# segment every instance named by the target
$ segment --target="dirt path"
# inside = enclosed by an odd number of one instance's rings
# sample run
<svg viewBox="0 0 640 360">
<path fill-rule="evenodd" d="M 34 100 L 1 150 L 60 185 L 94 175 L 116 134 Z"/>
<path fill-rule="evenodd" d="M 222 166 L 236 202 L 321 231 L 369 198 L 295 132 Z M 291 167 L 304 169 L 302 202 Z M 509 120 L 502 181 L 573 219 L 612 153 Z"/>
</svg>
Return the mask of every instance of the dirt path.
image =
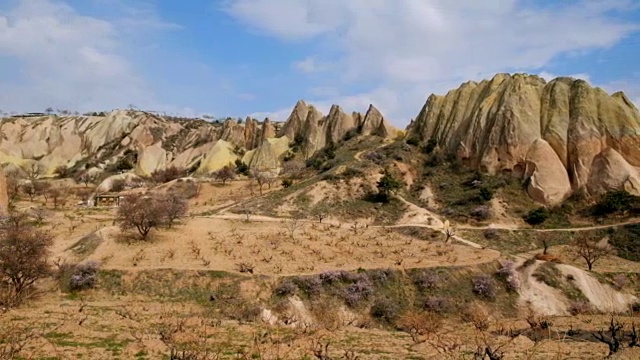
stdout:
<svg viewBox="0 0 640 360">
<path fill-rule="evenodd" d="M 362 154 L 366 152 L 372 152 L 377 150 L 378 149 L 390 144 L 392 142 L 387 139 L 388 140 L 383 141 L 380 145 L 377 146 L 372 149 L 365 149 L 358 152 L 354 155 L 354 159 L 359 162 L 363 161 L 361 157 Z"/>
<path fill-rule="evenodd" d="M 536 232 L 575 232 L 584 231 L 613 228 L 627 225 L 631 225 L 640 224 L 640 219 L 636 219 L 627 221 L 613 224 L 601 225 L 597 225 L 585 227 L 564 228 L 542 229 L 532 228 L 528 228 L 513 226 L 508 226 L 492 224 L 487 226 L 476 226 L 462 225 L 456 226 L 456 228 L 466 230 L 485 230 L 489 229 L 506 230 L 531 231 Z"/>
</svg>

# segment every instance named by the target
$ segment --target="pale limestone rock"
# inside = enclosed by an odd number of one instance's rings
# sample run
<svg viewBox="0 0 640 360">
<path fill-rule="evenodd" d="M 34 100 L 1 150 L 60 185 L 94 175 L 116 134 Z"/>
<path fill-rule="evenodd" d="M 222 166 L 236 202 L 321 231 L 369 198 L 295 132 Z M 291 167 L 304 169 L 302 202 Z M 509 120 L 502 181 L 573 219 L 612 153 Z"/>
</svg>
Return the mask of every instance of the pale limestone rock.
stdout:
<svg viewBox="0 0 640 360">
<path fill-rule="evenodd" d="M 218 170 L 229 164 L 233 164 L 238 157 L 233 151 L 234 150 L 231 144 L 224 140 L 218 140 L 208 153 L 205 156 L 198 170 L 198 173 L 210 173 Z"/>
<path fill-rule="evenodd" d="M 347 132 L 357 127 L 351 115 L 345 114 L 339 106 L 333 105 L 326 119 L 326 143 L 337 143 L 343 139 Z"/>
<path fill-rule="evenodd" d="M 222 132 L 222 128 L 216 128 L 210 123 L 193 121 L 181 122 L 167 120 L 145 112 L 126 110 L 116 110 L 103 117 L 95 116 L 48 116 L 32 118 L 11 118 L 0 120 L 0 163 L 11 163 L 20 166 L 26 161 L 36 159 L 45 167 L 49 176 L 61 164 L 70 167 L 82 160 L 87 160 L 97 167 L 103 167 L 108 163 L 113 163 L 128 150 L 138 151 L 170 138 L 172 144 L 171 151 L 166 153 L 166 157 L 153 156 L 158 162 L 154 164 L 148 163 L 149 168 L 160 168 L 173 158 L 180 158 L 182 163 L 194 164 L 202 154 L 190 150 L 202 146 L 203 142 L 211 143 L 216 140 Z M 95 163 L 100 158 L 102 163 Z"/>
<path fill-rule="evenodd" d="M 592 179 L 594 158 L 606 148 L 612 148 L 632 167 L 640 167 L 640 115 L 634 105 L 621 92 L 610 96 L 600 89 L 590 87 L 585 81 L 568 78 L 559 78 L 547 83 L 538 76 L 498 74 L 493 79 L 480 82 L 469 82 L 443 96 L 431 95 L 420 113 L 407 129 L 407 138 L 416 138 L 424 142 L 435 139 L 438 149 L 448 154 L 454 155 L 468 166 L 492 174 L 506 171 L 523 175 L 523 167 L 530 148 L 537 139 L 544 139 L 555 153 L 571 183 L 572 190 L 597 189 L 608 184 L 597 184 L 598 178 Z M 537 186 L 544 183 L 542 171 L 538 169 Z M 635 188 L 631 180 L 626 187 Z M 560 171 L 554 159 L 553 166 Z M 539 200 L 545 196 L 537 194 Z M 532 192 L 537 193 L 538 189 L 533 188 Z"/>
<path fill-rule="evenodd" d="M 591 166 L 591 173 L 588 182 L 588 190 L 590 194 L 598 196 L 608 191 L 615 190 L 625 190 L 636 196 L 640 195 L 640 175 L 637 170 L 626 161 L 618 152 L 611 148 L 607 148 L 595 157 Z"/>
<path fill-rule="evenodd" d="M 526 166 L 525 173 L 529 180 L 529 184 L 527 190 L 532 199 L 540 203 L 550 206 L 555 206 L 563 202 L 571 194 L 571 185 L 566 171 L 561 161 L 550 145 L 544 140 L 540 139 L 536 139 L 531 146 L 526 156 Z"/>
<path fill-rule="evenodd" d="M 156 144 L 142 148 L 138 153 L 138 162 L 134 172 L 140 176 L 149 176 L 154 172 L 166 168 L 167 164 L 167 152 L 161 147 L 161 143 L 156 143 Z"/>
<path fill-rule="evenodd" d="M 387 121 L 376 107 L 371 104 L 368 110 L 364 117 L 359 124 L 359 133 L 366 136 L 371 135 L 379 136 L 385 138 L 390 138 L 394 137 L 398 134 L 398 130 L 391 125 Z"/>
<path fill-rule="evenodd" d="M 133 188 L 138 187 L 144 184 L 144 180 L 138 176 L 132 173 L 124 173 L 111 176 L 102 181 L 97 187 L 95 193 L 98 194 L 112 191 L 113 185 L 115 181 L 120 180 L 124 181 L 126 186 Z"/>
<path fill-rule="evenodd" d="M 291 140 L 295 139 L 295 135 L 300 135 L 305 122 L 308 115 L 309 109 L 307 105 L 303 100 L 299 100 L 294 107 L 289 117 L 280 131 L 278 135 L 280 136 L 286 136 Z"/>
</svg>

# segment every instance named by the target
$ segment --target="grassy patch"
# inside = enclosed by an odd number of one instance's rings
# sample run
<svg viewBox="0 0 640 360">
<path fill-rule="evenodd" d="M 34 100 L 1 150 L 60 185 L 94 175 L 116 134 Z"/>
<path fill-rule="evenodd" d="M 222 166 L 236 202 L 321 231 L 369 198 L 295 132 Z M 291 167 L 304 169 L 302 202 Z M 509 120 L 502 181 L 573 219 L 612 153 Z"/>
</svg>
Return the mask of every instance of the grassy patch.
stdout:
<svg viewBox="0 0 640 360">
<path fill-rule="evenodd" d="M 67 249 L 73 252 L 73 253 L 85 258 L 93 253 L 101 243 L 102 238 L 94 232 L 83 237 Z"/>
<path fill-rule="evenodd" d="M 628 225 L 616 228 L 607 229 L 606 233 L 609 237 L 609 242 L 617 251 L 617 255 L 625 259 L 633 261 L 640 261 L 640 224 L 635 225 Z"/>
<path fill-rule="evenodd" d="M 190 302 L 208 307 L 215 312 L 232 319 L 247 321 L 252 320 L 259 315 L 259 309 L 253 299 L 245 299 L 241 293 L 241 282 L 250 281 L 257 279 L 244 277 L 219 271 L 181 271 L 166 269 L 136 272 L 127 277 L 124 273 L 102 272 L 100 282 L 102 288 L 113 293 L 124 294 L 142 295 L 164 302 Z"/>
<path fill-rule="evenodd" d="M 562 289 L 563 285 L 562 276 L 560 272 L 557 268 L 554 263 L 546 262 L 538 267 L 532 275 L 536 280 L 545 284 L 550 287 L 558 289 Z"/>
<path fill-rule="evenodd" d="M 475 230 L 465 229 L 457 231 L 459 235 L 464 238 L 477 243 L 488 248 L 495 249 L 507 254 L 513 255 L 531 251 L 543 248 L 542 240 L 546 240 L 549 246 L 564 245 L 572 242 L 576 233 L 567 231 L 549 232 L 541 232 L 530 230 L 509 230 L 497 229 Z M 594 237 L 597 231 L 593 231 Z"/>
<path fill-rule="evenodd" d="M 517 315 L 517 293 L 509 292 L 503 283 L 494 278 L 499 264 L 483 264 L 477 267 L 461 267 L 422 269 L 409 269 L 404 272 L 389 269 L 361 270 L 356 272 L 336 271 L 328 271 L 318 275 L 284 278 L 274 290 L 272 303 L 277 304 L 290 295 L 296 294 L 310 302 L 329 302 L 343 305 L 360 311 L 369 309 L 372 317 L 387 325 L 392 325 L 399 315 L 411 309 L 434 311 L 446 316 L 456 316 L 475 301 L 484 301 L 489 309 L 502 316 L 508 317 Z M 473 279 L 480 274 L 488 274 L 494 281 L 496 296 L 490 299 L 480 297 L 474 292 Z"/>
<path fill-rule="evenodd" d="M 73 335 L 69 333 L 65 333 L 51 332 L 43 336 L 53 344 L 60 347 L 85 348 L 90 349 L 102 348 L 109 352 L 113 356 L 118 356 L 122 354 L 122 350 L 133 340 L 127 339 L 118 340 L 115 335 L 104 338 L 95 338 L 88 342 L 82 341 L 77 341 L 73 339 Z"/>
</svg>

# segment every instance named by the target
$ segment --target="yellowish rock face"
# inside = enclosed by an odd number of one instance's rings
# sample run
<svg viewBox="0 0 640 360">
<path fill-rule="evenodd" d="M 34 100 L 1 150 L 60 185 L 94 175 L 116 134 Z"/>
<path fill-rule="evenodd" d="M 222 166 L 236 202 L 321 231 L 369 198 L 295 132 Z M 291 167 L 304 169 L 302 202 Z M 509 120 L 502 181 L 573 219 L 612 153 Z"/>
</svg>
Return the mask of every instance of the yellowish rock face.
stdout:
<svg viewBox="0 0 640 360">
<path fill-rule="evenodd" d="M 558 78 L 548 83 L 536 76 L 499 74 L 492 79 L 478 83 L 469 82 L 443 96 L 432 95 L 414 122 L 410 125 L 406 136 L 424 141 L 435 140 L 440 150 L 456 156 L 477 169 L 492 174 L 507 170 L 519 174 L 525 166 L 537 168 L 528 174 L 533 180 L 528 192 L 536 201 L 546 204 L 554 204 L 565 195 L 566 179 L 570 179 L 571 192 L 582 189 L 599 193 L 603 187 L 612 188 L 634 187 L 632 180 L 624 185 L 620 173 L 603 164 L 601 154 L 609 149 L 619 154 L 623 161 L 618 161 L 632 179 L 638 175 L 634 167 L 640 166 L 640 115 L 631 102 L 620 92 L 611 96 L 600 89 L 589 86 L 585 81 L 568 78 Z M 603 174 L 593 172 L 597 161 L 597 170 Z"/>
</svg>

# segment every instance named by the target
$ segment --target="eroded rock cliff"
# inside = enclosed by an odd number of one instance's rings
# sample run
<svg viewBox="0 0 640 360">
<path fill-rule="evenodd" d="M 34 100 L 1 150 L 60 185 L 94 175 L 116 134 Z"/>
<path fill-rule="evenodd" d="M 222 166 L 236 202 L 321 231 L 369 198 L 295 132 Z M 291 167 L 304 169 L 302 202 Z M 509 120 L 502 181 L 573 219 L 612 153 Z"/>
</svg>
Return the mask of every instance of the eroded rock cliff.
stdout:
<svg viewBox="0 0 640 360">
<path fill-rule="evenodd" d="M 535 200 L 548 205 L 557 204 L 572 191 L 585 190 L 596 196 L 607 189 L 635 187 L 634 179 L 638 176 L 636 167 L 640 166 L 640 113 L 622 92 L 609 95 L 601 89 L 592 87 L 586 81 L 569 78 L 560 78 L 547 82 L 538 76 L 499 74 L 490 80 L 479 82 L 468 82 L 443 96 L 431 95 L 420 113 L 407 129 L 407 138 L 435 142 L 439 151 L 456 156 L 468 166 L 492 174 L 507 172 L 530 177 L 529 193 Z M 614 170 L 613 162 L 624 165 L 624 170 Z M 566 192 L 568 179 L 571 191 Z"/>
</svg>

